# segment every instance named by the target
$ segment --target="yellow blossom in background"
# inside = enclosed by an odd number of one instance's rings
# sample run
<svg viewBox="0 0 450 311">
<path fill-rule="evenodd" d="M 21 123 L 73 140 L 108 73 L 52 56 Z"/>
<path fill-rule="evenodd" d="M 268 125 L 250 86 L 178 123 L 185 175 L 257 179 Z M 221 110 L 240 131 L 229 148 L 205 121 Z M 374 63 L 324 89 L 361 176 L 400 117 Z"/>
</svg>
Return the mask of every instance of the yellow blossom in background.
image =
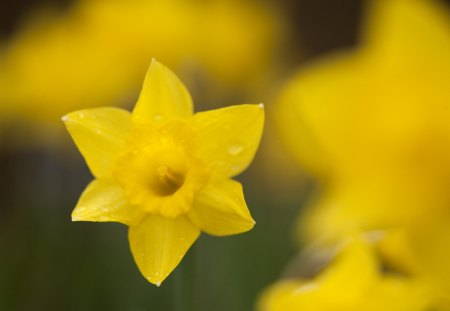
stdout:
<svg viewBox="0 0 450 311">
<path fill-rule="evenodd" d="M 338 241 L 344 237 L 363 231 L 393 228 L 403 231 L 404 238 L 389 249 L 391 259 L 410 265 L 423 276 L 432 279 L 435 286 L 434 290 L 450 302 L 450 251 L 450 203 L 450 21 L 448 9 L 436 1 L 410 0 L 371 1 L 360 47 L 353 51 L 345 51 L 328 56 L 304 68 L 290 81 L 280 97 L 277 116 L 280 132 L 288 146 L 303 166 L 319 179 L 322 187 L 318 197 L 311 201 L 308 212 L 299 219 L 298 234 L 304 240 Z"/>
<path fill-rule="evenodd" d="M 450 202 L 449 188 L 450 182 L 450 79 L 450 21 L 447 10 L 434 1 L 408 0 L 372 1 L 361 45 L 356 51 L 337 53 L 310 64 L 289 82 L 279 101 L 278 114 L 280 133 L 303 166 L 320 179 L 324 188 L 319 202 L 314 202 L 312 212 L 303 222 L 308 237 L 324 236 L 335 237 L 354 233 L 360 230 L 394 226 L 400 224 L 412 225 L 434 215 L 448 213 Z"/>
<path fill-rule="evenodd" d="M 264 118 L 263 105 L 241 105 L 192 114 L 193 106 L 189 92 L 171 71 L 154 60 L 147 74 L 141 94 L 132 113 L 118 108 L 99 108 L 73 112 L 63 117 L 66 126 L 95 178 L 84 191 L 72 215 L 73 221 L 110 221 L 119 222 L 129 226 L 129 241 L 133 256 L 140 270 L 147 280 L 158 286 L 178 264 L 202 231 L 213 235 L 222 236 L 249 231 L 255 224 L 247 208 L 240 183 L 229 178 L 241 173 L 252 161 L 261 137 Z"/>
<path fill-rule="evenodd" d="M 383 264 L 373 245 L 361 238 L 352 238 L 343 242 L 340 246 L 337 254 L 330 264 L 315 277 L 309 280 L 293 279 L 282 280 L 267 289 L 260 298 L 257 309 L 261 311 L 345 311 L 390 311 L 409 311 L 442 310 L 436 308 L 437 304 L 430 290 L 425 283 L 413 276 L 390 271 L 383 271 Z"/>
<path fill-rule="evenodd" d="M 177 0 L 160 1 L 128 0 L 82 0 L 77 2 L 66 12 L 59 15 L 49 11 L 45 11 L 31 19 L 15 35 L 12 39 L 0 46 L 0 117 L 14 119 L 25 119 L 35 122 L 54 125 L 61 115 L 70 110 L 107 105 L 123 105 L 134 101 L 138 93 L 143 70 L 153 56 L 179 71 L 193 84 L 197 83 L 207 89 L 222 88 L 245 90 L 254 86 L 270 72 L 271 61 L 281 36 L 280 22 L 273 10 L 242 1 L 199 1 Z"/>
</svg>

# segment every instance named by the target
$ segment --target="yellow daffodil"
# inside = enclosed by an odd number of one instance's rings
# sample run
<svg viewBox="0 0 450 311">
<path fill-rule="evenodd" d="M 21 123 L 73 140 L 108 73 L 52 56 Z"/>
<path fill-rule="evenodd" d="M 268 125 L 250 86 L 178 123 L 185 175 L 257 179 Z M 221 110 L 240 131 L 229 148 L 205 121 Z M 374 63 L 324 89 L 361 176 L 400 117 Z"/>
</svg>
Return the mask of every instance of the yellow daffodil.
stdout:
<svg viewBox="0 0 450 311">
<path fill-rule="evenodd" d="M 415 311 L 436 310 L 436 302 L 426 283 L 410 275 L 406 276 L 399 273 L 394 273 L 387 271 L 382 271 L 383 264 L 380 260 L 373 245 L 360 238 L 355 238 L 344 242 L 331 264 L 318 274 L 314 279 L 308 280 L 293 279 L 281 281 L 277 283 L 264 292 L 258 304 L 258 310 L 265 311 L 361 311 Z"/>
<path fill-rule="evenodd" d="M 250 164 L 259 144 L 264 120 L 263 105 L 242 105 L 193 114 L 193 105 L 189 92 L 171 71 L 156 61 L 152 61 L 136 106 L 132 113 L 118 108 L 99 108 L 73 112 L 63 117 L 63 121 L 95 177 L 85 190 L 72 214 L 72 221 L 110 221 L 119 222 L 129 226 L 129 240 L 132 253 L 140 270 L 147 280 L 158 286 L 178 264 L 202 231 L 213 235 L 222 236 L 249 231 L 255 224 L 247 208 L 240 183 L 229 178 L 240 173 Z"/>
<path fill-rule="evenodd" d="M 151 57 L 156 57 L 181 73 L 192 84 L 203 85 L 206 89 L 226 87 L 228 91 L 238 92 L 251 88 L 262 77 L 270 73 L 271 61 L 281 30 L 275 11 L 246 2 L 221 0 L 207 1 L 174 0 L 160 1 L 119 0 L 81 0 L 76 2 L 63 15 L 47 11 L 30 19 L 11 39 L 0 44 L 0 118 L 26 119 L 28 125 L 55 125 L 60 116 L 67 111 L 114 104 L 123 106 L 133 101 L 138 94 L 142 76 Z"/>
<path fill-rule="evenodd" d="M 304 68 L 289 84 L 280 98 L 279 113 L 279 127 L 284 139 L 303 166 L 319 179 L 323 187 L 320 197 L 314 201 L 308 213 L 300 219 L 299 234 L 303 239 L 337 240 L 364 230 L 397 228 L 404 231 L 405 238 L 396 252 L 391 254 L 395 260 L 407 259 L 422 274 L 435 280 L 437 291 L 442 291 L 450 302 L 450 274 L 449 263 L 450 223 L 450 87 L 450 22 L 448 9 L 436 1 L 412 0 L 373 0 L 369 11 L 368 22 L 364 29 L 360 47 L 355 51 L 335 54 Z"/>
<path fill-rule="evenodd" d="M 350 234 L 360 230 L 421 222 L 428 215 L 444 213 L 450 205 L 449 185 L 450 181 L 450 77 L 450 21 L 447 9 L 434 1 L 410 0 L 382 0 L 372 2 L 369 12 L 368 21 L 363 33 L 361 47 L 354 51 L 332 55 L 305 68 L 288 84 L 280 99 L 279 110 L 279 126 L 282 136 L 303 166 L 319 178 L 324 186 L 323 194 L 306 223 L 309 228 L 307 235 L 316 237 L 326 231 L 328 238 Z"/>
</svg>

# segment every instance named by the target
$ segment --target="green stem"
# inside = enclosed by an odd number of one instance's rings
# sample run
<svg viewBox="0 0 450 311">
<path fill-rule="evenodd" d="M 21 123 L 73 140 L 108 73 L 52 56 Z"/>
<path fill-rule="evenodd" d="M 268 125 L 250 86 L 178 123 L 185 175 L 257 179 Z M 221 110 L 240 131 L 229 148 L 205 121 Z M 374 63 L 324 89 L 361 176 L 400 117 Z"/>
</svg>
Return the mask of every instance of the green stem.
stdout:
<svg viewBox="0 0 450 311">
<path fill-rule="evenodd" d="M 195 266 L 196 248 L 195 244 L 190 250 L 181 263 L 177 269 L 175 274 L 174 297 L 174 311 L 195 311 L 194 305 L 195 281 Z"/>
</svg>

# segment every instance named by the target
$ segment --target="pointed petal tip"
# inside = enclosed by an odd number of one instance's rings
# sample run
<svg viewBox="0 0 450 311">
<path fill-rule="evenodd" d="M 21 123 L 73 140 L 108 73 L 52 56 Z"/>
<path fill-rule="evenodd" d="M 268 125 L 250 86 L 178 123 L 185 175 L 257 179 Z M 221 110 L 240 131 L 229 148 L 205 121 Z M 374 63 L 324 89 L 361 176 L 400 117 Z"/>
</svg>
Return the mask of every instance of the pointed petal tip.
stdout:
<svg viewBox="0 0 450 311">
<path fill-rule="evenodd" d="M 251 220 L 252 221 L 248 221 L 246 225 L 242 226 L 240 230 L 235 232 L 224 235 L 224 236 L 233 235 L 242 234 L 250 231 L 253 230 L 256 223 L 255 221 Z"/>
<path fill-rule="evenodd" d="M 84 118 L 84 110 L 79 110 L 81 111 L 76 111 L 68 113 L 61 117 L 62 122 L 67 125 L 71 125 L 82 119 Z"/>
<path fill-rule="evenodd" d="M 71 220 L 72 222 L 76 221 L 80 220 L 79 219 L 76 214 L 76 209 L 74 209 L 71 214 Z"/>
<path fill-rule="evenodd" d="M 171 218 L 161 216 L 157 214 L 149 213 L 138 225 L 130 226 L 128 235 L 131 252 L 138 268 L 145 279 L 156 286 L 160 286 L 163 281 L 168 277 L 179 264 L 185 254 L 198 237 L 200 232 L 186 217 L 182 216 Z"/>
<path fill-rule="evenodd" d="M 151 60 L 150 64 L 148 69 L 151 70 L 151 69 L 155 69 L 163 67 L 163 66 L 154 56 Z"/>
<path fill-rule="evenodd" d="M 244 217 L 249 226 L 249 230 L 250 230 L 256 225 L 256 221 L 255 221 L 250 213 L 247 214 L 242 215 L 242 217 Z"/>
<path fill-rule="evenodd" d="M 71 217 L 71 221 L 74 222 L 80 221 L 82 220 L 79 216 L 74 213 L 72 213 Z"/>
<path fill-rule="evenodd" d="M 182 82 L 171 69 L 156 60 L 156 58 L 152 58 L 146 74 L 145 75 L 143 86 L 137 102 L 132 112 L 134 120 L 141 123 L 160 121 L 167 118 L 180 117 L 182 118 L 189 117 L 193 114 L 193 105 L 191 96 Z"/>
<path fill-rule="evenodd" d="M 166 277 L 162 278 L 160 276 L 156 276 L 154 275 L 152 276 L 146 276 L 145 278 L 152 284 L 158 287 L 160 287 L 168 275 Z"/>
<path fill-rule="evenodd" d="M 256 220 L 255 222 L 252 218 L 249 224 L 249 227 L 247 231 L 249 231 L 253 229 L 256 224 Z"/>
<path fill-rule="evenodd" d="M 246 218 L 246 227 L 245 231 L 241 231 L 243 232 L 247 232 L 253 229 L 256 224 L 256 222 L 252 217 L 249 213 L 248 215 L 241 215 Z"/>
</svg>

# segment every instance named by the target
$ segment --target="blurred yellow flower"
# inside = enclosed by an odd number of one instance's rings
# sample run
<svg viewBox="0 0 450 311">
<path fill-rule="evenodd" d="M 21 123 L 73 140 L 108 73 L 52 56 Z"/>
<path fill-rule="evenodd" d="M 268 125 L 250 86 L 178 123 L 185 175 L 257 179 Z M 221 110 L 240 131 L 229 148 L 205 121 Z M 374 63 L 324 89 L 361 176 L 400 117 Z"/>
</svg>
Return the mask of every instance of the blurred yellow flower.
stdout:
<svg viewBox="0 0 450 311">
<path fill-rule="evenodd" d="M 442 310 L 434 309 L 436 305 L 427 284 L 412 276 L 382 270 L 383 263 L 381 262 L 374 246 L 361 238 L 352 238 L 342 243 L 339 252 L 330 265 L 312 280 L 303 280 L 295 279 L 280 281 L 265 291 L 258 302 L 258 311 L 284 311 L 288 310 L 315 311 L 403 311 Z"/>
<path fill-rule="evenodd" d="M 57 15 L 51 12 L 45 12 L 31 20 L 8 42 L 4 43 L 0 50 L 0 116 L 30 120 L 35 122 L 54 125 L 61 115 L 67 111 L 89 107 L 109 105 L 125 105 L 135 100 L 139 90 L 141 77 L 146 73 L 142 70 L 154 56 L 179 71 L 200 85 L 207 84 L 205 89 L 224 87 L 234 90 L 251 88 L 270 73 L 270 63 L 281 36 L 279 20 L 273 10 L 240 1 L 197 1 L 179 0 L 157 1 L 129 0 L 81 0 L 73 5 L 65 14 Z"/>
<path fill-rule="evenodd" d="M 280 97 L 278 116 L 280 133 L 301 164 L 320 180 L 322 187 L 320 194 L 312 203 L 308 212 L 299 219 L 298 236 L 306 240 L 335 241 L 362 231 L 397 227 L 405 237 L 387 247 L 392 260 L 400 262 L 423 276 L 433 280 L 436 292 L 441 292 L 450 302 L 450 253 L 449 249 L 450 241 L 450 161 L 450 22 L 448 9 L 436 1 L 412 0 L 372 0 L 361 46 L 356 51 L 336 53 L 304 68 L 288 85 Z"/>
<path fill-rule="evenodd" d="M 72 214 L 72 221 L 114 221 L 129 225 L 129 241 L 134 258 L 140 270 L 148 281 L 159 285 L 178 264 L 202 231 L 214 235 L 222 236 L 249 231 L 255 224 L 247 208 L 240 183 L 229 178 L 242 172 L 252 161 L 261 137 L 264 119 L 263 105 L 241 105 L 199 113 L 192 115 L 193 106 L 189 92 L 171 71 L 156 61 L 152 61 L 141 93 L 133 113 L 117 108 L 99 108 L 73 112 L 63 117 L 66 126 L 96 179 L 85 190 Z"/>
<path fill-rule="evenodd" d="M 388 227 L 404 224 L 411 226 L 437 214 L 448 214 L 450 203 L 449 187 L 450 182 L 450 21 L 447 9 L 434 1 L 408 0 L 382 0 L 372 2 L 369 12 L 368 22 L 363 33 L 361 46 L 358 50 L 329 56 L 303 69 L 288 85 L 282 94 L 278 107 L 279 128 L 283 138 L 304 167 L 319 178 L 324 188 L 319 202 L 314 202 L 310 215 L 302 220 L 303 233 L 310 237 L 334 238 L 364 230 Z"/>
</svg>

